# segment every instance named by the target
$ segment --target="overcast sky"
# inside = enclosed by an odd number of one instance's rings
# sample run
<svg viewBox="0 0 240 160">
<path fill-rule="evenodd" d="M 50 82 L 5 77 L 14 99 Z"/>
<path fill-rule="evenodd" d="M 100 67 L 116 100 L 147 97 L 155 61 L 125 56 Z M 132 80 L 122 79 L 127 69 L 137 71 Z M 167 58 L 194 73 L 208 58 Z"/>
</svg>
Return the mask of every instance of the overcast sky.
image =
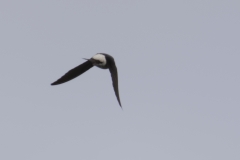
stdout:
<svg viewBox="0 0 240 160">
<path fill-rule="evenodd" d="M 0 70 L 1 74 L 0 95 L 0 160 L 7 160 L 108 160 L 227 160 L 240 160 L 240 21 L 240 0 L 198 0 L 194 1 L 182 0 L 115 0 L 43 0 L 39 1 L 25 0 L 0 0 Z M 54 86 L 49 85 L 74 67 L 84 62 L 83 58 L 89 58 L 99 52 L 111 54 L 115 59 L 119 75 L 119 89 L 123 110 L 120 108 L 114 93 L 109 71 L 94 67 L 79 77 L 62 85 Z"/>
</svg>

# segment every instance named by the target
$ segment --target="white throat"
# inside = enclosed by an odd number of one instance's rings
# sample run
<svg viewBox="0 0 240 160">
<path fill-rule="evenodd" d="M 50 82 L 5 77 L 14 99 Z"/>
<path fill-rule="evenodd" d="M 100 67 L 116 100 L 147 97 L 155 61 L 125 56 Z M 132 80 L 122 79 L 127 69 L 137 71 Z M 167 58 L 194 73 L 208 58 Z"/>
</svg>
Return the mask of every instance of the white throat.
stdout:
<svg viewBox="0 0 240 160">
<path fill-rule="evenodd" d="M 102 63 L 98 66 L 105 66 L 106 64 L 106 59 L 104 55 L 97 53 L 99 54 L 94 55 L 92 58 L 101 62 Z"/>
</svg>

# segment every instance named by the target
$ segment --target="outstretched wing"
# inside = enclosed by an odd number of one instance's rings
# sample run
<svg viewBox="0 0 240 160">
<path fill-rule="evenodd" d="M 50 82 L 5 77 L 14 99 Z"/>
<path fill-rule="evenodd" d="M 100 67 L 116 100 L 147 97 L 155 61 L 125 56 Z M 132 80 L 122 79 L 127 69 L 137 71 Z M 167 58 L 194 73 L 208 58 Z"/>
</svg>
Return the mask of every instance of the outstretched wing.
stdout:
<svg viewBox="0 0 240 160">
<path fill-rule="evenodd" d="M 69 71 L 64 75 L 56 81 L 51 84 L 52 85 L 56 85 L 64 83 L 73 79 L 80 75 L 88 70 L 93 67 L 92 63 L 89 61 L 87 61 L 78 66 L 74 68 Z"/>
<path fill-rule="evenodd" d="M 114 61 L 110 64 L 109 69 L 111 74 L 113 87 L 115 92 L 115 94 L 119 103 L 119 104 L 122 108 L 119 95 L 118 84 L 118 75 L 117 68 Z"/>
</svg>

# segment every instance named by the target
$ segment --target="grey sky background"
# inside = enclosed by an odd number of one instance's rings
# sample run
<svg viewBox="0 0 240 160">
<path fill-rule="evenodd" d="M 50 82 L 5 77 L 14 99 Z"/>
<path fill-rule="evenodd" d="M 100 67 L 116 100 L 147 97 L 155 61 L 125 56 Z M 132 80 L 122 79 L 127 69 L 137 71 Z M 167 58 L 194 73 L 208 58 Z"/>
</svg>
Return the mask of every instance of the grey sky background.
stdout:
<svg viewBox="0 0 240 160">
<path fill-rule="evenodd" d="M 1 81 L 0 88 L 0 160 L 33 160 L 54 159 L 63 160 L 67 159 L 98 160 L 144 160 L 148 159 L 181 160 L 240 160 L 240 154 L 240 83 L 239 64 L 240 56 L 240 0 L 232 0 L 162 1 L 152 0 L 148 1 L 138 0 L 127 1 L 93 0 L 76 1 L 72 0 L 12 1 L 1 0 L 0 5 L 0 51 L 1 55 L 0 62 Z M 109 72 L 95 67 L 74 80 L 59 86 L 50 86 L 50 84 L 74 67 L 85 61 L 81 58 L 89 58 L 99 52 L 108 53 L 114 57 L 118 68 L 120 97 L 123 107 L 122 111 L 115 97 Z"/>
</svg>

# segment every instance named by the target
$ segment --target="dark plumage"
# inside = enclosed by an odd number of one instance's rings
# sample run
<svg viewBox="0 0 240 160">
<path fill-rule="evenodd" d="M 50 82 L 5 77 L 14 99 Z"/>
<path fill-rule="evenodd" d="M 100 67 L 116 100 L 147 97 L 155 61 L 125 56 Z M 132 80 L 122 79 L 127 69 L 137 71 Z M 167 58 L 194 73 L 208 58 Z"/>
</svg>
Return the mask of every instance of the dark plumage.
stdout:
<svg viewBox="0 0 240 160">
<path fill-rule="evenodd" d="M 90 59 L 86 59 L 87 61 L 74 68 L 69 71 L 56 81 L 51 84 L 52 85 L 56 85 L 64 83 L 73 79 L 82 74 L 94 66 L 96 66 L 102 69 L 109 69 L 109 70 L 111 74 L 114 91 L 120 106 L 122 107 L 121 105 L 118 87 L 118 74 L 116 65 L 113 57 L 107 54 L 101 53 L 99 53 L 95 55 Z"/>
</svg>

